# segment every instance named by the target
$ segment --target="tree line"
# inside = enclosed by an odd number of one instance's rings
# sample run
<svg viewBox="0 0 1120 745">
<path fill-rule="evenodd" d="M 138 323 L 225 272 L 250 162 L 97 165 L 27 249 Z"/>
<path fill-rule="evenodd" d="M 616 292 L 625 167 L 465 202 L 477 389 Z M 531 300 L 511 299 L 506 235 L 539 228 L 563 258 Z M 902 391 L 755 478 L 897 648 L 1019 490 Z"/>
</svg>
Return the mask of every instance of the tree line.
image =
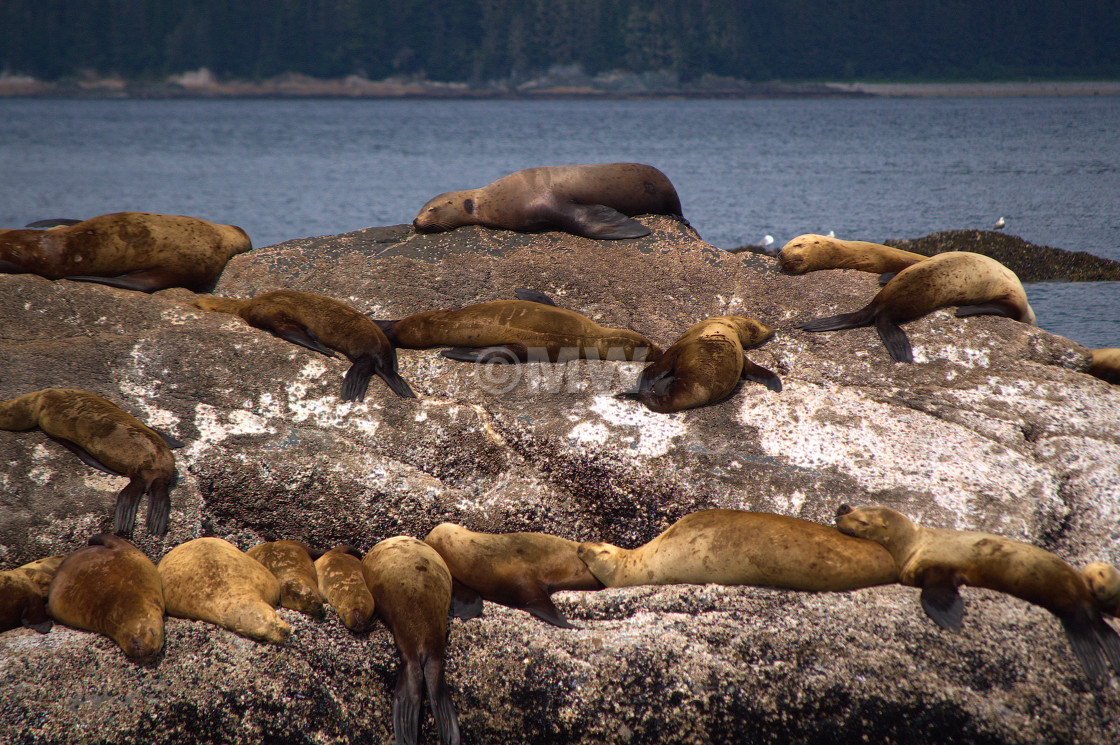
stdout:
<svg viewBox="0 0 1120 745">
<path fill-rule="evenodd" d="M 0 71 L 54 80 L 89 72 L 151 80 L 204 67 L 222 77 L 260 79 L 291 71 L 319 77 L 418 75 L 434 80 L 478 82 L 522 79 L 557 66 L 576 66 L 591 74 L 608 71 L 667 72 L 687 81 L 709 73 L 749 80 L 896 79 L 991 79 L 1025 77 L 1120 77 L 1120 4 L 1114 0 L 909 0 L 234 0 L 5 0 L 0 5 Z"/>
</svg>

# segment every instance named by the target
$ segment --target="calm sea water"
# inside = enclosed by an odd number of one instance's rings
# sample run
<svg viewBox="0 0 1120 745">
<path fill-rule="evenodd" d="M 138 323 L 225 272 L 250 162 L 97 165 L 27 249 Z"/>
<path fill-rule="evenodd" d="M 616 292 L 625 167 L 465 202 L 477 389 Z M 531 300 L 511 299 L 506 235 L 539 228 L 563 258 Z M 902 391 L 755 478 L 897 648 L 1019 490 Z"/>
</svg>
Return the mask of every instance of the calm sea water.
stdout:
<svg viewBox="0 0 1120 745">
<path fill-rule="evenodd" d="M 1120 97 L 1083 98 L 601 101 L 150 101 L 0 100 L 0 226 L 17 226 L 46 217 L 84 218 L 121 209 L 186 214 L 243 226 L 259 247 L 294 238 L 409 222 L 427 199 L 441 191 L 479 186 L 516 169 L 543 164 L 636 161 L 654 164 L 667 173 L 680 193 L 686 215 L 707 241 L 725 249 L 774 236 L 777 246 L 800 233 L 817 232 L 874 241 L 919 236 L 938 230 L 990 227 L 1002 215 L 1008 231 L 1030 241 L 1120 259 Z M 1120 346 L 1120 283 L 1041 283 L 1027 288 L 1041 326 L 1090 346 Z"/>
</svg>

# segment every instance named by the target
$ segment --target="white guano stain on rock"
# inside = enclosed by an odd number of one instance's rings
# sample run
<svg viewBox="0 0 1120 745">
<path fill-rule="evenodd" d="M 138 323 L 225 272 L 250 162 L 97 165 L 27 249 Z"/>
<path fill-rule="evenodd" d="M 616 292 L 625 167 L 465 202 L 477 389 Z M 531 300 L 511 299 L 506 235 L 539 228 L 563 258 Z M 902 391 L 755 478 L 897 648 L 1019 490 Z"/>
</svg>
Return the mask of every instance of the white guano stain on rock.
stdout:
<svg viewBox="0 0 1120 745">
<path fill-rule="evenodd" d="M 615 438 L 631 442 L 631 451 L 643 457 L 657 457 L 665 455 L 671 448 L 675 439 L 682 436 L 687 429 L 681 420 L 675 416 L 653 412 L 637 402 L 615 399 L 612 395 L 605 394 L 594 397 L 589 411 L 600 416 L 602 421 L 584 421 L 569 431 L 569 439 L 579 443 L 600 446 Z"/>
<path fill-rule="evenodd" d="M 194 424 L 199 433 L 199 439 L 186 448 L 192 458 L 204 444 L 219 443 L 231 436 L 250 434 L 275 434 L 277 431 L 275 427 L 270 426 L 268 420 L 258 414 L 244 410 L 235 409 L 222 411 L 208 404 L 198 403 L 195 408 Z"/>
</svg>

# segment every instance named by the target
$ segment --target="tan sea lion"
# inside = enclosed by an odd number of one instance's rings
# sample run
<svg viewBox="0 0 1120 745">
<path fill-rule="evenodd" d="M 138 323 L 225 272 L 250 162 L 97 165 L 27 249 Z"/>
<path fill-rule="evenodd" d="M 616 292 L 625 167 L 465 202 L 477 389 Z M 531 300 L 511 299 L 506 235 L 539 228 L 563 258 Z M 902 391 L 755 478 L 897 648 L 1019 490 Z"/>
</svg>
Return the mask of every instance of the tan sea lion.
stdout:
<svg viewBox="0 0 1120 745">
<path fill-rule="evenodd" d="M 740 316 L 722 316 L 701 321 L 690 328 L 657 360 L 642 371 L 637 390 L 616 394 L 617 398 L 636 399 L 656 412 L 673 412 L 719 402 L 731 394 L 742 379 L 758 382 L 775 391 L 781 391 L 781 380 L 771 371 L 755 364 L 746 357 L 744 349 L 762 344 L 773 336 L 773 330 L 756 320 Z"/>
<path fill-rule="evenodd" d="M 819 270 L 838 269 L 850 269 L 878 274 L 898 272 L 929 257 L 872 242 L 843 240 L 823 235 L 806 234 L 794 238 L 781 249 L 777 256 L 782 272 L 797 275 Z"/>
<path fill-rule="evenodd" d="M 224 540 L 212 536 L 188 541 L 175 547 L 163 557 L 157 568 L 163 580 L 167 614 L 176 617 L 204 621 L 221 626 L 243 636 L 260 641 L 283 643 L 290 635 L 290 627 L 274 610 L 280 601 L 280 584 L 274 575 L 260 563 Z"/>
<path fill-rule="evenodd" d="M 1060 620 L 1075 654 L 1093 683 L 1098 685 L 1103 681 L 1109 664 L 1120 673 L 1120 636 L 1103 620 L 1086 583 L 1075 569 L 1053 553 L 1029 544 L 987 533 L 921 527 L 896 510 L 881 506 L 850 507 L 842 504 L 837 512 L 836 522 L 840 532 L 874 541 L 887 549 L 899 567 L 899 583 L 922 588 L 921 602 L 926 614 L 943 628 L 956 632 L 962 628 L 963 604 L 957 588 L 963 584 L 985 588 L 1011 595 L 1047 609 Z"/>
<path fill-rule="evenodd" d="M 1088 373 L 1111 384 L 1120 385 L 1120 348 L 1101 348 L 1092 351 L 1092 361 Z"/>
<path fill-rule="evenodd" d="M 562 628 L 575 628 L 556 607 L 550 597 L 552 593 L 565 590 L 597 591 L 603 587 L 577 555 L 578 542 L 542 533 L 487 534 L 474 532 L 453 523 L 442 523 L 434 528 L 423 540 L 441 555 L 453 577 L 453 614 L 463 618 L 481 615 L 481 599 L 524 610 L 549 623 Z"/>
<path fill-rule="evenodd" d="M 15 569 L 0 572 L 0 632 L 23 626 L 44 633 L 49 632 L 53 624 L 46 610 L 45 596 L 38 584 L 24 573 Z"/>
<path fill-rule="evenodd" d="M 1098 608 L 1103 612 L 1115 617 L 1120 616 L 1120 572 L 1110 564 L 1099 562 L 1093 562 L 1082 568 L 1081 573 L 1097 603 Z"/>
<path fill-rule="evenodd" d="M 854 328 L 875 324 L 879 335 L 891 356 L 895 361 L 912 362 L 913 358 L 909 339 L 899 325 L 918 318 L 941 307 L 958 306 L 956 317 L 979 315 L 1003 315 L 1031 325 L 1035 325 L 1035 316 L 1020 282 L 1015 274 L 997 261 L 979 254 L 958 251 L 939 254 L 902 270 L 883 287 L 866 307 L 858 311 L 815 320 L 799 325 L 801 329 L 815 332 Z"/>
<path fill-rule="evenodd" d="M 87 465 L 112 475 L 129 477 L 130 481 L 117 496 L 113 531 L 117 534 L 131 536 L 141 495 L 148 494 L 147 528 L 152 535 L 163 536 L 167 533 L 170 507 L 169 488 L 176 476 L 175 463 L 170 448 L 183 446 L 179 442 L 144 425 L 122 409 L 97 395 L 84 390 L 48 388 L 0 402 L 0 430 L 26 430 L 38 426 L 43 432 L 70 450 Z"/>
<path fill-rule="evenodd" d="M 375 608 L 373 597 L 366 583 L 361 561 L 362 555 L 353 546 L 341 545 L 330 550 L 314 561 L 320 594 L 338 614 L 346 627 L 355 632 L 367 631 L 372 621 Z"/>
<path fill-rule="evenodd" d="M 417 232 L 442 232 L 466 225 L 476 225 L 525 232 L 559 230 L 594 239 L 636 238 L 648 235 L 651 230 L 629 217 L 644 214 L 671 215 L 685 222 L 677 193 L 666 175 L 652 166 L 632 163 L 600 164 L 538 167 L 517 171 L 480 188 L 443 193 L 427 201 L 412 223 Z"/>
<path fill-rule="evenodd" d="M 48 599 L 48 611 L 55 620 L 68 626 L 98 632 L 113 639 L 129 657 L 147 660 L 158 654 L 164 643 L 164 617 L 165 607 L 161 578 L 156 567 L 148 557 L 127 540 L 110 534 L 100 534 L 90 538 L 88 546 L 71 553 L 59 566 L 50 585 Z"/>
<path fill-rule="evenodd" d="M 402 663 L 398 676 L 392 710 L 394 736 L 397 743 L 414 744 L 417 740 L 422 684 L 426 683 L 430 703 L 441 742 L 445 745 L 457 745 L 459 738 L 458 722 L 444 674 L 447 620 L 451 600 L 452 577 L 440 555 L 428 545 L 411 537 L 399 536 L 384 540 L 374 546 L 362 560 L 363 571 L 374 601 L 376 614 L 392 632 Z"/>
<path fill-rule="evenodd" d="M 319 593 L 316 569 L 310 555 L 311 551 L 306 544 L 289 540 L 281 540 L 260 544 L 248 550 L 246 555 L 258 561 L 271 571 L 280 584 L 280 605 L 319 618 L 324 616 L 323 600 Z"/>
<path fill-rule="evenodd" d="M 606 587 L 675 584 L 707 584 L 766 586 L 806 591 L 844 591 L 897 582 L 897 570 L 890 554 L 872 541 L 851 538 L 831 527 L 784 515 L 717 509 L 688 514 L 646 544 L 630 551 L 607 543 L 587 542 L 580 544 L 577 554 Z"/>
<path fill-rule="evenodd" d="M 354 363 L 345 376 L 342 391 L 343 401 L 359 401 L 364 399 L 370 376 L 376 372 L 398 396 L 415 398 L 415 394 L 397 371 L 397 358 L 393 347 L 380 328 L 364 315 L 344 303 L 322 295 L 280 289 L 248 299 L 239 299 L 204 296 L 197 298 L 192 304 L 204 310 L 222 312 L 239 316 L 251 325 L 268 331 L 285 340 L 335 358 L 335 350 L 341 352 Z"/>
<path fill-rule="evenodd" d="M 67 279 L 92 282 L 148 293 L 177 286 L 199 291 L 210 288 L 231 256 L 251 250 L 249 236 L 238 226 L 217 224 L 195 217 L 136 212 L 119 212 L 46 229 L 0 229 L 0 273 L 31 273 L 51 279 Z"/>
<path fill-rule="evenodd" d="M 47 598 L 49 586 L 58 567 L 66 556 L 50 556 L 22 565 L 11 571 L 20 574 L 30 580 L 35 585 L 43 599 Z"/>
<path fill-rule="evenodd" d="M 454 347 L 442 352 L 443 356 L 461 361 L 490 362 L 566 361 L 571 359 L 654 360 L 660 357 L 661 349 L 641 334 L 625 329 L 604 328 L 580 313 L 559 307 L 545 294 L 520 288 L 516 293 L 518 299 L 491 301 L 454 310 L 437 310 L 418 313 L 403 319 L 376 322 L 395 346 L 415 349 L 443 346 Z"/>
</svg>

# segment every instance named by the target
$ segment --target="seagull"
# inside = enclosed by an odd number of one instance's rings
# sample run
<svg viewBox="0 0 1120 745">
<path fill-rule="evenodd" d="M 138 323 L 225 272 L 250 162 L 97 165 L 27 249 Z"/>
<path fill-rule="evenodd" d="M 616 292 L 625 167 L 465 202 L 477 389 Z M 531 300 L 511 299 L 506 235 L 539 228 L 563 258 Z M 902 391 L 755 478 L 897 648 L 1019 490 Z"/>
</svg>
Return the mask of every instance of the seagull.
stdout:
<svg viewBox="0 0 1120 745">
<path fill-rule="evenodd" d="M 1004 217 L 1001 216 L 996 222 L 993 227 L 994 230 L 1002 230 L 1006 225 Z"/>
<path fill-rule="evenodd" d="M 828 238 L 835 238 L 835 234 L 833 230 L 830 230 L 827 235 Z"/>
<path fill-rule="evenodd" d="M 773 236 L 769 234 L 767 234 L 763 237 L 761 245 L 764 247 L 768 247 L 773 244 L 775 240 Z"/>
</svg>

